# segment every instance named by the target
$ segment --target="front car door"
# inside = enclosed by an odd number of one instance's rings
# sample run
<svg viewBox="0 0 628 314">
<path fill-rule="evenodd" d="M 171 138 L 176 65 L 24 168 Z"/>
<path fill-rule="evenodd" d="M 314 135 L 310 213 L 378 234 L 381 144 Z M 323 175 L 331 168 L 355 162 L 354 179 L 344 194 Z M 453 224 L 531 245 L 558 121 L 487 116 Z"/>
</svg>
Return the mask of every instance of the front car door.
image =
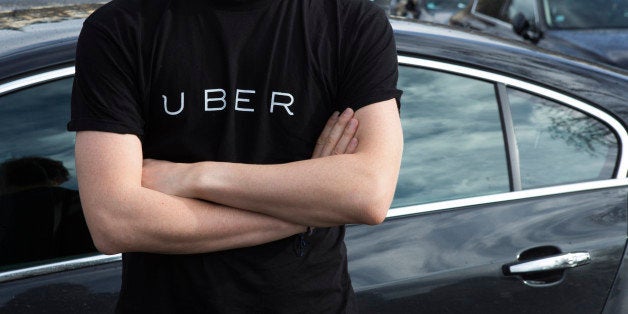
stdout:
<svg viewBox="0 0 628 314">
<path fill-rule="evenodd" d="M 53 313 L 113 313 L 120 285 L 120 256 L 104 256 L 97 253 L 87 229 L 80 205 L 74 165 L 74 134 L 66 131 L 66 126 L 70 113 L 70 100 L 74 68 L 70 67 L 46 70 L 25 77 L 0 84 L 0 313 L 48 312 Z"/>
</svg>

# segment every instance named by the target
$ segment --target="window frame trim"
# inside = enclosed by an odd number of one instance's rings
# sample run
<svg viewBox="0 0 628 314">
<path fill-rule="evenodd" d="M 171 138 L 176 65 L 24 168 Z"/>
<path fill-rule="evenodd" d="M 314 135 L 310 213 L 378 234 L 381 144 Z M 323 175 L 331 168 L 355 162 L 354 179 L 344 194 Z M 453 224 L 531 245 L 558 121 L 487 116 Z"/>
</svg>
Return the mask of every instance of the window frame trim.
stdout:
<svg viewBox="0 0 628 314">
<path fill-rule="evenodd" d="M 521 80 L 495 73 L 464 66 L 432 60 L 400 55 L 398 59 L 398 64 L 423 68 L 464 76 L 489 82 L 496 86 L 496 97 L 500 97 L 499 92 L 499 86 L 504 89 L 511 87 L 557 102 L 561 105 L 578 110 L 599 120 L 616 134 L 618 142 L 618 161 L 613 178 L 609 179 L 567 184 L 517 191 L 443 201 L 393 208 L 388 211 L 387 218 L 399 217 L 450 209 L 471 206 L 547 196 L 591 190 L 628 186 L 628 162 L 625 158 L 627 154 L 628 132 L 618 120 L 604 111 L 592 105 L 562 93 Z M 508 142 L 506 149 L 510 150 L 512 145 L 517 143 Z"/>
<path fill-rule="evenodd" d="M 40 84 L 72 76 L 75 74 L 75 67 L 71 66 L 49 71 L 48 71 L 18 79 L 5 83 L 0 85 L 0 96 L 28 87 L 34 86 Z"/>
<path fill-rule="evenodd" d="M 510 105 L 510 102 L 507 91 L 507 87 L 504 83 L 495 82 L 494 84 L 499 110 L 504 136 L 507 162 L 511 187 L 511 191 L 523 191 L 520 168 L 520 159 L 518 147 Z"/>
<path fill-rule="evenodd" d="M 19 269 L 11 270 L 4 272 L 0 272 L 0 283 L 8 282 L 42 275 L 46 275 L 66 271 L 101 265 L 121 261 L 122 257 L 122 254 L 106 255 L 95 253 L 96 255 L 85 257 L 70 259 L 63 261 L 45 264 Z"/>
</svg>

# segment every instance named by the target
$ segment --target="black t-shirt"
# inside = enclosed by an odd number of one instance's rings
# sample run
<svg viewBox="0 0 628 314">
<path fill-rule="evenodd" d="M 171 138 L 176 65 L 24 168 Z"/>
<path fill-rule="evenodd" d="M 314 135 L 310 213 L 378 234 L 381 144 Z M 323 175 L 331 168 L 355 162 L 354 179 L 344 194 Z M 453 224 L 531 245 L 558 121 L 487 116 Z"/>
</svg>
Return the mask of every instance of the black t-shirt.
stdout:
<svg viewBox="0 0 628 314">
<path fill-rule="evenodd" d="M 86 19 L 78 44 L 76 73 L 72 101 L 72 116 L 68 128 L 73 131 L 90 130 L 135 134 L 141 138 L 145 157 L 179 162 L 218 161 L 262 164 L 291 162 L 310 158 L 317 138 L 330 114 L 348 107 L 357 109 L 376 102 L 399 97 L 401 92 L 396 89 L 397 75 L 396 51 L 391 27 L 383 11 L 366 0 L 113 0 Z M 255 247 L 196 255 L 123 254 L 123 282 L 119 310 L 162 312 L 222 312 L 316 313 L 353 312 L 355 308 L 346 262 L 343 227 L 316 229 L 316 233 L 304 237 L 299 235 Z"/>
</svg>

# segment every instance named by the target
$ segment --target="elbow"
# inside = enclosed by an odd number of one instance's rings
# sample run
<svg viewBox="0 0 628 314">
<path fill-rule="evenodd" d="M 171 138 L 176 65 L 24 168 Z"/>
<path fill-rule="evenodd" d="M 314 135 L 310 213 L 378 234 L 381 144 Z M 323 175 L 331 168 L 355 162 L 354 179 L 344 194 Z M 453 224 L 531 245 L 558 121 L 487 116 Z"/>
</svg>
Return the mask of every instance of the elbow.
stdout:
<svg viewBox="0 0 628 314">
<path fill-rule="evenodd" d="M 103 254 L 108 255 L 112 255 L 120 253 L 122 253 L 123 249 L 122 251 L 119 246 L 113 241 L 112 241 L 106 237 L 92 235 L 92 238 L 95 246 L 98 251 Z"/>
<path fill-rule="evenodd" d="M 368 225 L 377 225 L 383 223 L 386 218 L 390 204 L 390 202 L 383 202 L 380 200 L 373 200 L 372 204 L 366 205 L 368 206 L 363 207 L 362 215 L 362 219 L 361 223 Z"/>
<path fill-rule="evenodd" d="M 383 210 L 379 207 L 378 209 L 370 211 L 368 211 L 364 216 L 363 214 L 363 219 L 362 224 L 371 225 L 377 225 L 383 223 L 386 217 L 386 216 L 388 209 Z"/>
<path fill-rule="evenodd" d="M 395 184 L 391 184 L 387 181 L 385 182 L 375 182 L 367 187 L 361 194 L 360 200 L 358 203 L 358 208 L 359 216 L 358 220 L 360 224 L 375 225 L 383 223 L 386 218 L 389 209 L 394 195 L 394 190 Z"/>
<path fill-rule="evenodd" d="M 122 237 L 121 226 L 111 220 L 104 217 L 90 217 L 86 214 L 86 219 L 92 240 L 95 247 L 100 253 L 107 255 L 111 255 L 125 252 L 126 251 L 124 242 Z"/>
</svg>

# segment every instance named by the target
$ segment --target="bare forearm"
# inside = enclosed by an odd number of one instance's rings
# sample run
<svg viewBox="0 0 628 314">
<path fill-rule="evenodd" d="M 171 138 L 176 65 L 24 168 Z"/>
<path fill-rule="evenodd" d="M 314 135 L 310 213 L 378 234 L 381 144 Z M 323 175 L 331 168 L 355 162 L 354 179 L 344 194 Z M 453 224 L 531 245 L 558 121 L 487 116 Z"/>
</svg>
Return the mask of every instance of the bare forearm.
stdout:
<svg viewBox="0 0 628 314">
<path fill-rule="evenodd" d="M 84 200 L 84 204 L 93 208 L 86 217 L 94 238 L 99 239 L 97 246 L 106 253 L 131 252 L 135 251 L 146 252 L 176 254 L 202 253 L 257 245 L 280 239 L 304 231 L 304 227 L 293 224 L 265 215 L 202 201 L 170 196 L 144 188 L 126 188 L 123 195 L 102 194 L 102 199 Z"/>
<path fill-rule="evenodd" d="M 332 156 L 278 165 L 253 165 L 229 163 L 200 163 L 193 166 L 200 168 L 193 172 L 201 176 L 189 181 L 191 194 L 198 198 L 209 199 L 222 204 L 244 208 L 297 223 L 314 226 L 329 226 L 350 223 L 377 223 L 380 218 L 373 217 L 374 213 L 388 208 L 394 190 L 388 187 L 395 184 L 394 178 L 383 177 L 376 172 L 380 169 L 363 164 L 360 154 Z"/>
</svg>

